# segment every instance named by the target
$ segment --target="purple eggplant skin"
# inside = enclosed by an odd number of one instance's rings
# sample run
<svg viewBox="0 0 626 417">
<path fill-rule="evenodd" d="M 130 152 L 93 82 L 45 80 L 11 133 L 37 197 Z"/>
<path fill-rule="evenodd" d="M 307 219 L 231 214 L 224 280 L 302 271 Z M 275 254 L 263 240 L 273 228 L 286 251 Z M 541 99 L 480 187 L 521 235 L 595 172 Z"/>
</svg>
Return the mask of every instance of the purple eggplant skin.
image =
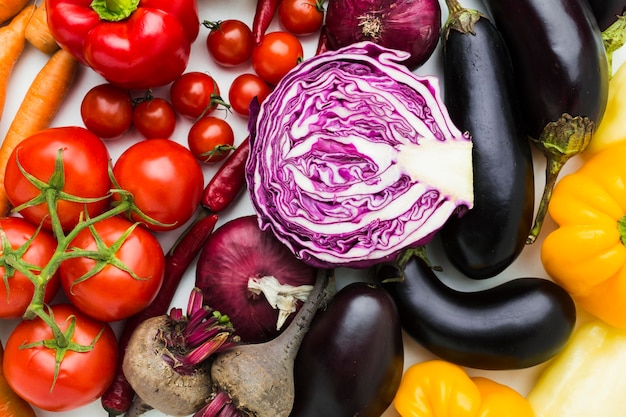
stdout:
<svg viewBox="0 0 626 417">
<path fill-rule="evenodd" d="M 598 24 L 600 29 L 604 31 L 617 20 L 617 16 L 623 15 L 626 10 L 626 0 L 586 0 L 590 6 Z"/>
<path fill-rule="evenodd" d="M 471 134 L 473 143 L 474 207 L 461 216 L 451 216 L 438 235 L 448 259 L 461 272 L 471 279 L 483 279 L 495 276 L 508 267 L 523 251 L 533 221 L 535 189 L 531 144 L 526 135 L 515 88 L 512 65 L 502 37 L 490 19 L 474 10 L 462 8 L 450 14 L 455 18 L 447 20 L 443 35 L 443 78 L 445 89 L 444 100 L 451 118 L 460 129 Z M 471 29 L 453 23 L 470 16 L 477 18 Z"/>
<path fill-rule="evenodd" d="M 354 282 L 338 290 L 328 304 L 327 308 L 318 312 L 302 342 L 294 365 L 295 401 L 290 417 L 379 417 L 389 407 L 399 386 L 403 371 L 404 353 L 401 328 L 396 307 L 389 294 L 378 285 L 364 282 Z"/>
<path fill-rule="evenodd" d="M 377 278 L 396 302 L 404 331 L 425 348 L 442 359 L 467 367 L 490 370 L 507 370 L 527 368 L 544 362 L 556 355 L 566 344 L 575 326 L 576 314 L 574 302 L 567 292 L 551 281 L 539 278 L 517 278 L 494 287 L 471 292 L 461 292 L 444 284 L 424 259 L 413 255 L 402 269 L 394 264 L 385 264 L 378 269 Z"/>
<path fill-rule="evenodd" d="M 588 4 L 583 0 L 484 0 L 488 13 L 505 40 L 514 67 L 516 82 L 528 135 L 537 141 L 547 124 L 556 121 L 565 113 L 573 117 L 587 118 L 597 126 L 603 116 L 607 101 L 609 76 L 608 61 L 604 47 L 601 32 Z"/>
</svg>

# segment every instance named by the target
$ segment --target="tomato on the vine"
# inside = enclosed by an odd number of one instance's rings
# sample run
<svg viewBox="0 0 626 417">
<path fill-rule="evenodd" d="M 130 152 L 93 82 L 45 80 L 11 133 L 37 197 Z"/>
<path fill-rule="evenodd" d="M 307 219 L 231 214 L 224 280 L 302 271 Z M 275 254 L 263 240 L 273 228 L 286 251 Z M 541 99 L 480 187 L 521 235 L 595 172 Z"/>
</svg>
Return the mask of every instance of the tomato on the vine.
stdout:
<svg viewBox="0 0 626 417">
<path fill-rule="evenodd" d="M 108 209 L 110 201 L 109 194 L 111 183 L 108 170 L 110 161 L 109 152 L 101 139 L 85 128 L 73 126 L 44 129 L 22 141 L 14 150 L 7 161 L 4 183 L 8 198 L 12 206 L 17 207 L 32 200 L 37 203 L 21 209 L 19 213 L 30 222 L 36 225 L 42 222 L 46 229 L 51 230 L 51 216 L 47 204 L 43 200 L 33 200 L 41 197 L 42 191 L 37 187 L 22 173 L 21 169 L 41 181 L 46 182 L 55 189 L 59 197 L 56 209 L 60 224 L 64 230 L 69 230 L 77 224 L 81 215 L 85 216 L 85 209 L 91 218 Z M 51 176 L 55 171 L 55 164 L 58 157 L 62 157 L 63 175 Z M 73 201 L 71 196 L 89 199 L 89 202 Z"/>
<path fill-rule="evenodd" d="M 3 369 L 7 382 L 16 393 L 34 406 L 49 411 L 68 411 L 87 405 L 100 397 L 112 382 L 115 372 L 118 352 L 116 336 L 109 324 L 100 322 L 90 318 L 70 304 L 59 304 L 49 307 L 53 318 L 60 330 L 67 334 L 69 326 L 74 324 L 73 334 L 67 338 L 71 342 L 57 366 L 57 350 L 43 345 L 43 341 L 55 341 L 51 327 L 38 317 L 32 320 L 21 321 L 10 335 L 5 346 Z M 81 347 L 92 347 L 84 352 L 80 352 Z"/>
<path fill-rule="evenodd" d="M 83 229 L 72 241 L 69 247 L 81 250 L 107 252 L 106 261 L 97 261 L 88 257 L 74 257 L 63 262 L 59 270 L 61 283 L 69 301 L 84 313 L 97 320 L 109 322 L 125 319 L 147 307 L 155 298 L 163 282 L 165 263 L 162 247 L 154 235 L 144 228 L 123 218 L 115 216 L 94 223 L 95 236 L 107 249 L 99 246 L 91 230 Z"/>
<path fill-rule="evenodd" d="M 80 108 L 81 117 L 86 128 L 101 138 L 106 139 L 111 139 L 118 138 L 128 131 L 132 123 L 132 116 L 133 110 L 132 101 L 128 91 L 113 84 L 105 83 L 96 86 L 90 89 L 83 98 Z"/>
<path fill-rule="evenodd" d="M 264 80 L 271 85 L 277 84 L 283 76 L 297 65 L 303 58 L 303 48 L 301 43 L 297 37 L 289 32 L 281 31 L 267 33 L 260 44 L 254 47 L 252 57 L 252 66 L 256 73 Z"/>
<path fill-rule="evenodd" d="M 234 148 L 234 133 L 232 128 L 224 119 L 208 116 L 200 119 L 193 124 L 188 134 L 188 145 L 190 150 L 199 161 L 206 163 L 213 163 L 223 160 Z"/>
<path fill-rule="evenodd" d="M 279 21 L 283 28 L 289 32 L 299 36 L 309 35 L 321 29 L 324 18 L 324 8 L 321 0 L 281 0 L 278 9 L 278 13 Z"/>
<path fill-rule="evenodd" d="M 229 91 L 229 101 L 232 110 L 236 113 L 246 117 L 249 116 L 249 109 L 250 103 L 254 97 L 257 97 L 258 102 L 261 103 L 271 91 L 271 89 L 266 82 L 262 80 L 259 76 L 249 73 L 245 73 L 236 77 L 231 84 Z"/>
<path fill-rule="evenodd" d="M 136 207 L 145 215 L 157 223 L 147 221 L 135 212 L 132 216 L 133 220 L 141 223 L 150 230 L 160 231 L 178 228 L 191 218 L 197 208 L 201 198 L 204 186 L 204 178 L 202 168 L 189 149 L 178 143 L 167 139 L 150 139 L 133 144 L 120 155 L 113 168 L 113 175 L 119 187 L 131 193 Z M 116 200 L 120 197 L 116 194 L 112 197 Z"/>
<path fill-rule="evenodd" d="M 215 22 L 205 22 L 205 25 L 211 29 L 206 41 L 208 51 L 215 62 L 220 65 L 230 67 L 240 65 L 246 62 L 251 58 L 254 42 L 254 38 L 251 30 L 249 26 L 241 20 L 232 19 Z"/>
<path fill-rule="evenodd" d="M 170 100 L 174 108 L 179 114 L 192 119 L 196 119 L 202 116 L 205 116 L 212 112 L 220 105 L 227 105 L 220 96 L 220 89 L 215 79 L 206 73 L 191 71 L 183 74 L 174 81 L 170 87 Z"/>
<path fill-rule="evenodd" d="M 37 227 L 20 217 L 6 217 L 0 219 L 0 228 L 15 254 L 25 261 L 33 266 L 33 272 L 38 275 L 37 269 L 43 268 L 51 258 L 57 246 L 56 240 L 51 234 L 44 230 L 37 231 Z M 10 273 L 3 261 L 0 265 L 0 275 L 6 278 L 6 283 L 0 285 L 0 318 L 18 318 L 22 316 L 33 297 L 35 286 L 25 275 L 17 271 Z M 56 294 L 60 286 L 58 274 L 54 274 L 47 284 L 44 297 L 44 302 L 49 303 Z M 5 257 L 10 255 L 6 252 L 0 247 L 0 254 Z"/>
<path fill-rule="evenodd" d="M 159 97 L 149 97 L 137 103 L 134 108 L 133 113 L 133 124 L 139 133 L 144 137 L 149 139 L 160 138 L 166 139 L 171 137 L 176 127 L 176 113 L 172 104 L 166 99 Z"/>
</svg>

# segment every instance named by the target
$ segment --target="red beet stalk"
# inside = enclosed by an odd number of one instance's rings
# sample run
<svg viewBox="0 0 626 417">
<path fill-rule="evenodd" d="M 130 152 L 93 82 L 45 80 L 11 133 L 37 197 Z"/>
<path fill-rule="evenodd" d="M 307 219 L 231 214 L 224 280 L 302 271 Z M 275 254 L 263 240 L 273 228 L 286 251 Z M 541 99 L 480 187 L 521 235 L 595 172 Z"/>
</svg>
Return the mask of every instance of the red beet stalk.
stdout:
<svg viewBox="0 0 626 417">
<path fill-rule="evenodd" d="M 255 42 L 256 45 L 260 44 L 264 36 L 266 31 L 273 19 L 279 6 L 280 0 L 257 0 L 257 4 L 253 21 L 252 30 Z"/>
<path fill-rule="evenodd" d="M 245 167 L 250 149 L 249 144 L 249 138 L 246 138 L 229 157 L 222 165 L 206 186 L 202 197 L 201 204 L 214 213 L 219 213 L 231 204 L 245 186 Z"/>
<path fill-rule="evenodd" d="M 162 286 L 155 299 L 147 308 L 128 319 L 123 329 L 118 343 L 120 352 L 115 379 L 111 385 L 101 398 L 102 405 L 111 416 L 125 413 L 131 406 L 135 393 L 123 374 L 122 367 L 124 353 L 133 332 L 141 322 L 149 318 L 166 314 L 183 275 L 199 252 L 214 229 L 218 219 L 217 214 L 203 210 L 193 224 L 187 228 L 165 257 L 166 262 L 165 279 Z"/>
</svg>

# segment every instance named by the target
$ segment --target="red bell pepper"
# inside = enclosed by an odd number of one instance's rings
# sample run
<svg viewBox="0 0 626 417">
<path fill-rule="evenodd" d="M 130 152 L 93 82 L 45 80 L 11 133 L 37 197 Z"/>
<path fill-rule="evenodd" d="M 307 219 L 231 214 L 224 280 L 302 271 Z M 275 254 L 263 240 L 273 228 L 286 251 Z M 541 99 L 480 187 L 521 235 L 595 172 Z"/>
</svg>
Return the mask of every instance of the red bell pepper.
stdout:
<svg viewBox="0 0 626 417">
<path fill-rule="evenodd" d="M 187 66 L 192 43 L 198 36 L 200 24 L 196 0 L 46 0 L 48 24 L 53 35 L 59 45 L 111 83 L 130 89 L 146 89 L 168 84 L 183 73 Z"/>
</svg>

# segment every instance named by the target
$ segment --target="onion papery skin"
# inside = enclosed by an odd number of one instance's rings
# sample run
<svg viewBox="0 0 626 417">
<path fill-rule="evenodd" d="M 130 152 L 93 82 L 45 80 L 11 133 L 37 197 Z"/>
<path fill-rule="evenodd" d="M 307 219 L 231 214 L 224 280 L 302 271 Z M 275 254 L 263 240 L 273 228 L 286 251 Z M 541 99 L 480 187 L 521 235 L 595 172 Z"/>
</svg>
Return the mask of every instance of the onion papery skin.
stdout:
<svg viewBox="0 0 626 417">
<path fill-rule="evenodd" d="M 260 231 L 255 214 L 230 220 L 215 230 L 205 243 L 198 257 L 195 285 L 202 290 L 204 300 L 207 305 L 223 314 L 227 315 L 235 329 L 235 333 L 245 343 L 259 343 L 268 341 L 274 338 L 286 328 L 297 312 L 292 313 L 280 330 L 275 329 L 279 312 L 269 304 L 263 294 L 255 295 L 249 290 L 248 279 L 273 276 L 282 284 L 297 286 L 314 284 L 317 276 L 317 269 L 309 266 L 294 257 L 292 253 L 269 232 Z M 302 306 L 302 302 L 297 302 L 296 311 Z"/>
<path fill-rule="evenodd" d="M 364 41 L 370 41 L 388 48 L 407 52 L 411 55 L 403 62 L 410 70 L 414 70 L 424 64 L 434 52 L 440 38 L 442 23 L 441 10 L 439 0 L 329 0 L 325 20 L 327 34 L 328 48 L 334 50 Z"/>
<path fill-rule="evenodd" d="M 409 55 L 367 41 L 333 51 L 329 51 L 306 60 L 286 75 L 261 105 L 250 129 L 251 151 L 245 168 L 248 191 L 262 230 L 269 230 L 299 258 L 308 264 L 319 268 L 346 267 L 363 268 L 394 258 L 403 248 L 426 244 L 453 213 L 473 207 L 472 143 L 469 134 L 460 132 L 450 119 L 441 97 L 437 77 L 419 77 L 400 64 Z"/>
</svg>

